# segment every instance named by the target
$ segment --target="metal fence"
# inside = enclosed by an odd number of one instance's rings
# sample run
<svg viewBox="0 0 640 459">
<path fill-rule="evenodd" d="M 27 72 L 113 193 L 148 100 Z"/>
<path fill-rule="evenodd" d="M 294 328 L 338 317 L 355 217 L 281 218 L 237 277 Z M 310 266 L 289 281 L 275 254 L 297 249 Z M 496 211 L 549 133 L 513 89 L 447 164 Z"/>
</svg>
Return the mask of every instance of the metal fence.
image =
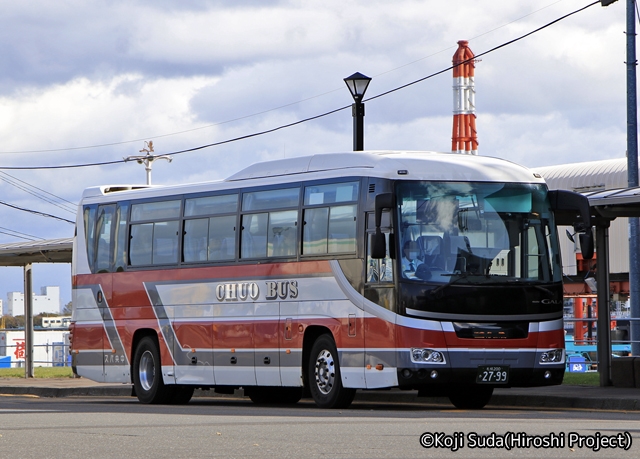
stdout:
<svg viewBox="0 0 640 459">
<path fill-rule="evenodd" d="M 40 344 L 33 344 L 33 363 L 34 367 L 60 367 L 71 366 L 71 357 L 69 353 L 69 345 L 62 341 Z M 0 368 L 21 368 L 25 366 L 25 344 L 24 340 L 13 340 L 17 342 L 0 344 Z"/>
<path fill-rule="evenodd" d="M 598 371 L 598 360 L 597 347 L 599 337 L 597 331 L 597 318 L 585 318 L 564 317 L 565 332 L 575 330 L 575 323 L 583 323 L 587 324 L 587 330 L 583 339 L 576 339 L 576 336 L 567 334 L 567 338 L 565 342 L 567 357 L 567 370 L 572 371 L 571 363 L 576 362 L 584 364 L 587 368 L 586 371 Z M 607 347 L 612 358 L 616 358 L 629 355 L 631 354 L 631 347 L 632 343 L 640 343 L 639 339 L 631 340 L 630 323 L 640 321 L 640 318 L 632 318 L 627 315 L 620 315 L 611 317 L 612 324 L 618 326 L 620 323 L 625 324 L 620 328 L 610 331 L 610 339 Z M 585 361 L 580 360 L 581 356 Z"/>
</svg>

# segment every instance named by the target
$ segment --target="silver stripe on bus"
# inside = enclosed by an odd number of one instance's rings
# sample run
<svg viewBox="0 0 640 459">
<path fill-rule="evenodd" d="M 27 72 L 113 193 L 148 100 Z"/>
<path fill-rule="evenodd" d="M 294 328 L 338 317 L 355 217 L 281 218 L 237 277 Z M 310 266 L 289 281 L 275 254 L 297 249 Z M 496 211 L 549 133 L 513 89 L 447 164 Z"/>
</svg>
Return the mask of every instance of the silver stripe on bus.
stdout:
<svg viewBox="0 0 640 459">
<path fill-rule="evenodd" d="M 397 314 L 365 298 L 358 292 L 357 292 L 346 278 L 337 260 L 330 260 L 329 263 L 334 276 L 338 285 L 349 300 L 357 307 L 374 316 L 382 319 L 391 323 L 396 323 Z"/>
<path fill-rule="evenodd" d="M 469 352 L 478 353 L 486 352 L 489 353 L 528 353 L 537 352 L 541 349 L 535 348 L 447 348 L 446 351 L 450 353 L 471 353 Z"/>
<path fill-rule="evenodd" d="M 443 332 L 455 332 L 455 330 L 452 322 L 441 322 Z"/>
<path fill-rule="evenodd" d="M 446 322 L 442 322 L 423 319 L 419 319 L 403 316 L 397 315 L 396 324 L 404 327 L 424 330 L 439 331 L 443 331 L 443 327 Z"/>
<path fill-rule="evenodd" d="M 562 330 L 564 327 L 564 323 L 563 319 L 557 319 L 555 320 L 549 321 L 539 322 L 538 327 L 538 331 L 542 332 L 558 330 Z"/>
<path fill-rule="evenodd" d="M 445 313 L 441 313 L 422 311 L 409 308 L 406 308 L 406 313 L 415 316 L 440 320 L 461 321 L 467 322 L 472 321 L 518 321 L 516 320 L 529 321 L 552 320 L 562 319 L 562 312 L 560 311 L 555 313 L 539 314 L 505 315 L 461 315 Z"/>
<path fill-rule="evenodd" d="M 109 346 L 110 352 L 101 351 L 106 356 L 105 365 L 112 364 L 111 357 L 118 356 L 118 361 L 123 360 L 128 366 L 129 362 L 126 353 L 109 307 L 104 292 L 100 284 L 94 284 L 82 289 L 78 292 L 84 301 L 90 307 L 86 308 L 79 308 L 77 313 L 92 311 L 89 315 L 94 316 L 97 309 L 101 322 L 99 322 L 103 327 L 109 343 L 105 343 L 103 347 Z M 95 299 L 99 297 L 103 300 L 99 304 Z M 91 295 L 87 295 L 90 291 Z M 80 322 L 84 324 L 88 322 Z M 76 315 L 76 322 L 78 320 Z"/>
<path fill-rule="evenodd" d="M 156 288 L 156 283 L 143 283 L 147 295 L 157 320 L 160 331 L 163 337 L 174 365 L 187 365 L 191 364 L 191 359 L 185 354 L 181 352 L 177 354 L 173 351 L 176 349 L 182 349 L 182 345 L 179 343 L 170 319 L 164 306 L 161 298 Z"/>
<path fill-rule="evenodd" d="M 259 302 L 264 303 L 282 301 L 313 301 L 320 297 L 326 300 L 342 300 L 346 297 L 338 287 L 333 277 L 327 274 L 321 275 L 311 275 L 295 276 L 285 275 L 277 277 L 269 276 L 225 279 L 186 281 L 168 281 L 148 282 L 146 286 L 153 285 L 163 304 L 168 305 L 207 306 L 216 305 L 227 305 Z M 278 297 L 271 297 L 267 294 L 270 290 L 267 284 L 283 284 L 282 291 L 277 291 Z M 289 282 L 295 282 L 296 289 L 290 288 Z"/>
</svg>

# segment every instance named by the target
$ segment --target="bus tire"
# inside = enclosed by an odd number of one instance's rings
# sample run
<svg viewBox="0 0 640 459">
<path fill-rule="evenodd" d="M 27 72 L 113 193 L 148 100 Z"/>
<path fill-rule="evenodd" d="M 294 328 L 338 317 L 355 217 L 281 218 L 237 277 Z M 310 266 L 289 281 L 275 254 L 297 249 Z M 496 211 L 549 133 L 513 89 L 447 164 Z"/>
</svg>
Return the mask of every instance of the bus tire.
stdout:
<svg viewBox="0 0 640 459">
<path fill-rule="evenodd" d="M 337 350 L 335 343 L 331 336 L 327 334 L 323 334 L 317 338 L 311 349 L 308 367 L 307 379 L 311 395 L 317 405 L 322 408 L 345 408 L 349 406 L 354 399 L 356 390 L 343 387 L 342 383 Z"/>
<path fill-rule="evenodd" d="M 449 399 L 454 406 L 459 409 L 482 409 L 491 399 L 493 392 L 493 387 L 461 387 L 456 389 L 456 391 L 449 394 Z"/>
<path fill-rule="evenodd" d="M 156 340 L 150 336 L 146 336 L 141 339 L 136 348 L 133 363 L 133 379 L 135 392 L 138 399 L 141 403 L 150 404 L 155 404 L 164 403 L 170 394 L 170 391 L 163 381 L 162 376 L 160 354 Z"/>
<path fill-rule="evenodd" d="M 195 388 L 194 386 L 184 385 L 177 385 L 173 386 L 166 386 L 169 390 L 169 394 L 166 401 L 170 404 L 178 405 L 187 404 L 191 399 L 193 395 Z"/>
</svg>

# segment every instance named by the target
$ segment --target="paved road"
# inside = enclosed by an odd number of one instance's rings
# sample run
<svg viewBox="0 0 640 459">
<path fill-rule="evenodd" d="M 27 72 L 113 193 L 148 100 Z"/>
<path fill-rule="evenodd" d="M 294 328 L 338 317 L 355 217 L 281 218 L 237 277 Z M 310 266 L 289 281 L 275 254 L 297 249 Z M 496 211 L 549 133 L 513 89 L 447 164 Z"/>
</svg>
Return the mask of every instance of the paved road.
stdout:
<svg viewBox="0 0 640 459">
<path fill-rule="evenodd" d="M 477 411 L 463 411 L 436 404 L 397 404 L 356 401 L 348 410 L 321 410 L 307 400 L 293 407 L 257 406 L 244 399 L 198 397 L 185 406 L 145 406 L 128 397 L 81 397 L 43 398 L 35 396 L 14 395 L 0 397 L 0 456 L 14 459 L 73 458 L 213 458 L 256 457 L 337 458 L 492 457 L 607 458 L 640 456 L 640 412 L 518 409 L 493 408 Z M 555 447 L 547 449 L 516 447 L 510 451 L 503 448 L 472 448 L 471 442 L 498 443 L 508 432 L 512 432 L 522 441 L 556 441 Z M 588 444 L 604 436 L 621 437 L 624 447 L 631 441 L 630 449 L 610 448 L 594 452 Z M 582 446 L 568 444 L 571 431 L 584 440 Z M 421 447 L 420 438 L 425 433 L 424 441 L 432 448 Z M 434 448 L 439 435 L 440 447 Z"/>
<path fill-rule="evenodd" d="M 600 410 L 617 410 L 640 411 L 640 388 L 635 388 L 560 385 L 551 387 L 496 389 L 489 406 L 516 407 L 581 408 Z M 37 378 L 0 378 L 0 394 L 31 394 L 43 397 L 92 396 L 122 396 L 129 395 L 131 391 L 130 385 L 118 385 L 98 383 L 82 378 L 41 379 Z M 390 401 L 410 403 L 418 402 L 423 404 L 434 399 L 417 399 L 415 391 L 392 391 L 357 391 L 356 400 L 365 401 Z M 196 397 L 212 395 L 210 391 L 196 391 Z M 442 403 L 448 404 L 447 399 L 440 399 Z"/>
</svg>

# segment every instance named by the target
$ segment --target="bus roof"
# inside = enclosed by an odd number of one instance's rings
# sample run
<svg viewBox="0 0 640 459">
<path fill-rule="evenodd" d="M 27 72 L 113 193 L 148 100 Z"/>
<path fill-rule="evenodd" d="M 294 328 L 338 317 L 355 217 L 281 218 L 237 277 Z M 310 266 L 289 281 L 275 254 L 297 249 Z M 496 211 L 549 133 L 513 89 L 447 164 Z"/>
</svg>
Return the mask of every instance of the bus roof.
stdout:
<svg viewBox="0 0 640 459">
<path fill-rule="evenodd" d="M 129 185 L 103 186 L 88 188 L 83 194 L 83 199 L 98 198 L 111 193 L 126 194 L 134 192 L 136 197 L 167 195 L 178 193 L 194 193 L 210 190 L 219 190 L 241 186 L 267 185 L 333 177 L 364 176 L 404 180 L 506 182 L 544 183 L 543 179 L 537 174 L 524 167 L 503 159 L 454 153 L 441 153 L 426 151 L 367 151 L 320 154 L 261 162 L 253 164 L 223 180 L 203 183 L 162 186 Z"/>
</svg>

